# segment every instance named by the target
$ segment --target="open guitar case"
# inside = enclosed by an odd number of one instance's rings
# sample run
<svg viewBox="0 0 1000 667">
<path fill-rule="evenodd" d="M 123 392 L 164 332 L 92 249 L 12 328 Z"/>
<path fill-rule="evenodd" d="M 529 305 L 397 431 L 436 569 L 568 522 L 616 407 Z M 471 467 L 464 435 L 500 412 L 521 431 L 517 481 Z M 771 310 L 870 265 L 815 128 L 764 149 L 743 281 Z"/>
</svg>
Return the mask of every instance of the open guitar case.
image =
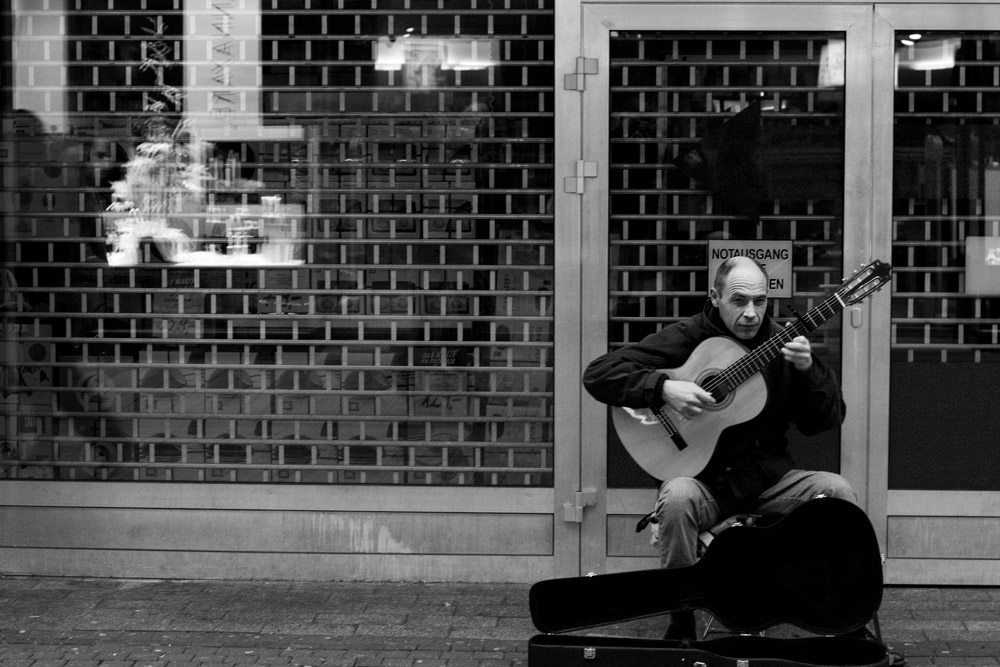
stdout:
<svg viewBox="0 0 1000 667">
<path fill-rule="evenodd" d="M 659 569 L 546 580 L 532 585 L 529 600 L 533 622 L 540 633 L 529 640 L 528 667 L 889 667 L 889 651 L 882 641 L 854 636 L 874 619 L 882 600 L 882 556 L 872 527 L 863 510 L 844 500 L 822 498 L 807 502 L 785 517 L 765 525 L 732 527 L 717 535 L 694 566 L 669 570 Z M 734 634 L 700 641 L 645 639 L 603 634 L 571 634 L 580 630 L 664 614 L 683 609 L 705 609 Z M 792 638 L 766 637 L 766 629 L 784 623 L 805 629 L 810 635 Z"/>
</svg>

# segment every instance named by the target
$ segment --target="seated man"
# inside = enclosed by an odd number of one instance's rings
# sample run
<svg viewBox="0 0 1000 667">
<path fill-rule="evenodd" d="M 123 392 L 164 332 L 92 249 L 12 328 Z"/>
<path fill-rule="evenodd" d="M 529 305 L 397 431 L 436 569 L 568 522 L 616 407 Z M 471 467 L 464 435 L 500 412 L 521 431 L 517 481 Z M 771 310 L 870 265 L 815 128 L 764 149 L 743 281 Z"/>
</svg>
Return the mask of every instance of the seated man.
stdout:
<svg viewBox="0 0 1000 667">
<path fill-rule="evenodd" d="M 732 514 L 784 514 L 805 501 L 823 495 L 856 501 L 856 496 L 847 481 L 837 473 L 797 470 L 787 448 L 787 431 L 792 423 L 807 436 L 840 426 L 846 410 L 835 372 L 812 354 L 808 339 L 799 335 L 782 347 L 782 356 L 761 370 L 768 390 L 767 402 L 758 416 L 724 430 L 705 469 L 693 477 L 675 477 L 662 483 L 654 509 L 662 567 L 669 568 L 689 566 L 697 560 L 698 535 Z M 584 387 L 599 401 L 614 406 L 657 409 L 667 404 L 685 417 L 694 417 L 716 401 L 711 394 L 693 382 L 671 379 L 656 370 L 681 367 L 698 345 L 710 337 L 729 336 L 752 350 L 782 329 L 767 316 L 767 275 L 757 263 L 745 257 L 734 257 L 721 264 L 710 291 L 710 298 L 702 312 L 652 334 L 642 340 L 602 356 L 590 363 L 583 376 Z M 674 612 L 665 637 L 672 639 L 694 639 L 697 631 L 693 611 Z"/>
</svg>

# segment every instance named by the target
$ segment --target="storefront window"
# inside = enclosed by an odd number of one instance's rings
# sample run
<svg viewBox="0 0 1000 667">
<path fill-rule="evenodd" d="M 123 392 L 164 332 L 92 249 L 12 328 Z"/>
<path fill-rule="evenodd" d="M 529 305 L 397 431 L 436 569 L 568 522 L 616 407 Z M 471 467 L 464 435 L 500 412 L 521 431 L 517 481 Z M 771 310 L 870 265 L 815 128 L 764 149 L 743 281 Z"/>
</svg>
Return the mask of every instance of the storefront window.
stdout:
<svg viewBox="0 0 1000 667">
<path fill-rule="evenodd" d="M 20 0 L 3 10 L 10 90 L 5 90 L 3 132 L 5 161 L 3 437 L 0 478 L 33 479 L 347 484 L 550 485 L 552 468 L 553 232 L 553 12 L 551 0 L 513 1 L 495 9 L 474 1 L 447 4 L 374 0 L 333 3 L 195 0 L 51 0 L 44 7 Z"/>
<path fill-rule="evenodd" d="M 997 60 L 1000 55 L 1000 33 L 946 32 L 913 29 L 897 32 L 894 119 L 893 204 L 892 232 L 894 279 L 892 300 L 889 483 L 891 489 L 1000 490 L 992 451 L 999 426 L 996 407 L 1000 396 L 997 344 L 1000 339 L 1000 128 L 995 120 L 1000 109 Z"/>
</svg>

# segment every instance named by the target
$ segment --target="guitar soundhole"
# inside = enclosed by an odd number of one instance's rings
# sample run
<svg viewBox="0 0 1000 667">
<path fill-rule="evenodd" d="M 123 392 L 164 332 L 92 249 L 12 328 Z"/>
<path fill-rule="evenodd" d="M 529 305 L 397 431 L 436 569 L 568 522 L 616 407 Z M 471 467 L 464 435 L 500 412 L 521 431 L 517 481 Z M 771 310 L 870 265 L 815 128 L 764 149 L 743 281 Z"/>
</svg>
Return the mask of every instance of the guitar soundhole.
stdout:
<svg viewBox="0 0 1000 667">
<path fill-rule="evenodd" d="M 712 395 L 716 402 L 716 404 L 708 409 L 724 409 L 732 400 L 733 394 L 733 390 L 728 383 L 716 380 L 717 375 L 709 375 L 701 378 L 698 384 Z"/>
</svg>

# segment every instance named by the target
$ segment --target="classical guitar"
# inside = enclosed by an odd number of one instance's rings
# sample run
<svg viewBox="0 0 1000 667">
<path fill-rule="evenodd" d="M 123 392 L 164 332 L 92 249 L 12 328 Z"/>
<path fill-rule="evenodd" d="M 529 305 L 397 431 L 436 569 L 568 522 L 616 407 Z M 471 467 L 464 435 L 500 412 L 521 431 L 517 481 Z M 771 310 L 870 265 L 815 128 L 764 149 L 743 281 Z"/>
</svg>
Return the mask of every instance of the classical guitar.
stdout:
<svg viewBox="0 0 1000 667">
<path fill-rule="evenodd" d="M 692 566 L 672 569 L 660 568 L 610 574 L 552 579 L 536 582 L 528 592 L 532 621 L 541 633 L 562 632 L 658 615 L 677 610 L 695 608 L 707 610 L 733 632 L 754 632 L 785 622 L 818 634 L 841 634 L 860 628 L 878 611 L 882 597 L 882 571 L 881 552 L 871 523 L 862 509 L 844 499 L 820 498 L 806 502 L 769 525 L 739 526 L 726 529 L 711 542 L 701 559 Z"/>
<path fill-rule="evenodd" d="M 619 438 L 636 463 L 652 476 L 664 481 L 677 477 L 698 475 L 707 464 L 724 429 L 751 419 L 760 413 L 767 401 L 767 391 L 761 369 L 779 357 L 783 346 L 795 337 L 809 333 L 848 306 L 862 301 L 890 280 L 891 265 L 875 260 L 853 274 L 829 297 L 750 352 L 740 343 L 728 337 L 713 337 L 698 345 L 684 364 L 676 369 L 660 369 L 669 379 L 695 382 L 715 397 L 716 403 L 707 407 L 697 416 L 688 418 L 666 405 L 657 410 L 612 407 L 612 419 Z"/>
</svg>

